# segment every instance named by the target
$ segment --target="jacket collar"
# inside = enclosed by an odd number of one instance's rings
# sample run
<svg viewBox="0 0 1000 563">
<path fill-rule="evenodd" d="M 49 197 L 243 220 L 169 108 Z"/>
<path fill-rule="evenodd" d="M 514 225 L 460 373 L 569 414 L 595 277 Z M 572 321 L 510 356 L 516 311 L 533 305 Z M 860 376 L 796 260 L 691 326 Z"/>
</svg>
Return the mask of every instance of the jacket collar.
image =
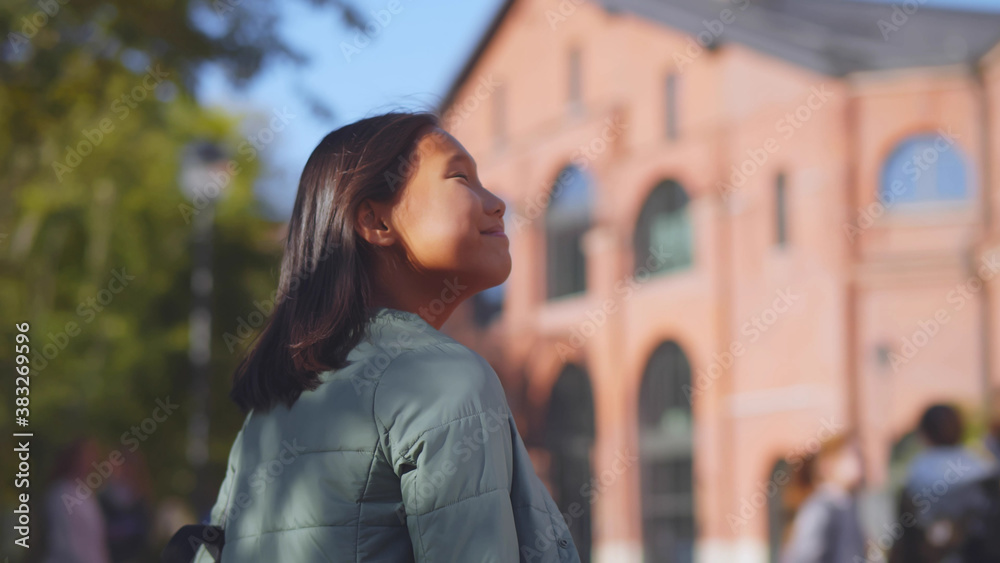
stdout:
<svg viewBox="0 0 1000 563">
<path fill-rule="evenodd" d="M 351 362 L 362 360 L 381 351 L 393 351 L 397 354 L 400 350 L 411 349 L 422 343 L 443 335 L 416 313 L 385 307 L 369 308 L 370 314 L 365 336 L 356 347 L 349 352 L 347 360 Z"/>
<path fill-rule="evenodd" d="M 369 308 L 372 323 L 389 324 L 394 323 L 423 324 L 427 324 L 422 317 L 415 313 L 397 309 L 380 306 L 380 307 Z"/>
</svg>

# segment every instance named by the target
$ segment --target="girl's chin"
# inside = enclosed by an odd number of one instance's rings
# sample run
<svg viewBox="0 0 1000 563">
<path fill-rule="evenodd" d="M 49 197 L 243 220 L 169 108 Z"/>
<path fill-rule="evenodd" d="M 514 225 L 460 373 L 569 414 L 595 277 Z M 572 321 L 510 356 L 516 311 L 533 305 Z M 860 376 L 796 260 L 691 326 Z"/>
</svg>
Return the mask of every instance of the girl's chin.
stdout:
<svg viewBox="0 0 1000 563">
<path fill-rule="evenodd" d="M 484 289 L 491 288 L 502 284 L 510 276 L 510 267 L 508 266 L 503 268 L 491 268 L 490 271 L 483 272 L 481 277 L 484 281 Z"/>
</svg>

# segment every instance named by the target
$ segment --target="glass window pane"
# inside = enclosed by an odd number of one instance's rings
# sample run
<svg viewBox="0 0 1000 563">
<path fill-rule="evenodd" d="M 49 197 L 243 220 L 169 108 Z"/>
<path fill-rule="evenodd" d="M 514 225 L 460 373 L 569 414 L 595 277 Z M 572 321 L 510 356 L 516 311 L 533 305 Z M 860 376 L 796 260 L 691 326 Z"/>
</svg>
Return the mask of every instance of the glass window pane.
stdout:
<svg viewBox="0 0 1000 563">
<path fill-rule="evenodd" d="M 688 196 L 680 185 L 671 181 L 666 181 L 659 184 L 650 195 L 641 210 L 634 237 L 635 261 L 636 271 L 643 268 L 653 273 L 660 273 L 691 266 L 693 258 L 693 227 L 688 209 Z"/>
<path fill-rule="evenodd" d="M 925 134 L 911 137 L 901 142 L 888 158 L 883 168 L 880 190 L 883 198 L 890 202 L 890 209 L 893 204 L 903 204 L 911 202 L 961 200 L 969 197 L 968 176 L 964 158 L 955 142 L 938 135 L 930 135 Z"/>
<path fill-rule="evenodd" d="M 564 168 L 557 177 L 552 189 L 550 204 L 546 212 L 547 264 L 547 294 L 550 299 L 584 291 L 586 287 L 586 263 L 582 240 L 584 235 L 590 228 L 592 212 L 593 182 L 588 173 L 576 166 L 571 165 Z"/>
</svg>

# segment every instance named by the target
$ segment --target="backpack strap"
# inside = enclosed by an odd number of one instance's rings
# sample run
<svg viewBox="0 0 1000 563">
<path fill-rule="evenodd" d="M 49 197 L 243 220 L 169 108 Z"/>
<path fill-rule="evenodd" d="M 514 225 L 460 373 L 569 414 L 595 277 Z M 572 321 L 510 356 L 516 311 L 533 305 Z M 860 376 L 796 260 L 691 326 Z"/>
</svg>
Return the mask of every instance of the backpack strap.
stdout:
<svg viewBox="0 0 1000 563">
<path fill-rule="evenodd" d="M 232 495 L 236 482 L 236 475 L 242 455 L 242 442 L 235 463 L 231 482 L 226 495 L 226 504 L 221 516 L 220 525 L 204 524 L 184 525 L 171 538 L 167 545 L 161 553 L 161 563 L 192 563 L 196 557 L 200 547 L 204 546 L 208 554 L 218 563 L 221 559 L 222 553 L 225 542 L 225 528 Z M 241 442 L 243 438 L 243 431 L 246 427 L 253 413 L 252 409 L 245 419 L 238 438 Z"/>
<path fill-rule="evenodd" d="M 214 561 L 219 561 L 225 541 L 225 536 L 223 528 L 219 526 L 199 524 L 182 526 L 171 538 L 167 545 L 161 553 L 161 563 L 189 563 L 193 561 L 199 548 L 203 545 Z"/>
</svg>

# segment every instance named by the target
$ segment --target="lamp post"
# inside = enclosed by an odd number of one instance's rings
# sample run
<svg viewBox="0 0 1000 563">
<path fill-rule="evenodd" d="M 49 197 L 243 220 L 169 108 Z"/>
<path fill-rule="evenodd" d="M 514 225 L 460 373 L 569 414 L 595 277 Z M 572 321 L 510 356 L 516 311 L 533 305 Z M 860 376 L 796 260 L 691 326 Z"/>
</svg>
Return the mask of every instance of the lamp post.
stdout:
<svg viewBox="0 0 1000 563">
<path fill-rule="evenodd" d="M 186 457 L 195 474 L 196 485 L 193 489 L 196 495 L 203 480 L 203 472 L 208 456 L 211 337 L 211 303 L 213 284 L 212 263 L 212 231 L 215 203 L 228 183 L 226 155 L 218 145 L 208 141 L 199 141 L 189 145 L 183 150 L 180 174 L 180 187 L 194 206 L 192 217 L 192 272 L 191 277 L 192 307 L 190 312 L 189 353 L 192 375 L 191 386 L 191 406 L 187 437 Z"/>
</svg>

